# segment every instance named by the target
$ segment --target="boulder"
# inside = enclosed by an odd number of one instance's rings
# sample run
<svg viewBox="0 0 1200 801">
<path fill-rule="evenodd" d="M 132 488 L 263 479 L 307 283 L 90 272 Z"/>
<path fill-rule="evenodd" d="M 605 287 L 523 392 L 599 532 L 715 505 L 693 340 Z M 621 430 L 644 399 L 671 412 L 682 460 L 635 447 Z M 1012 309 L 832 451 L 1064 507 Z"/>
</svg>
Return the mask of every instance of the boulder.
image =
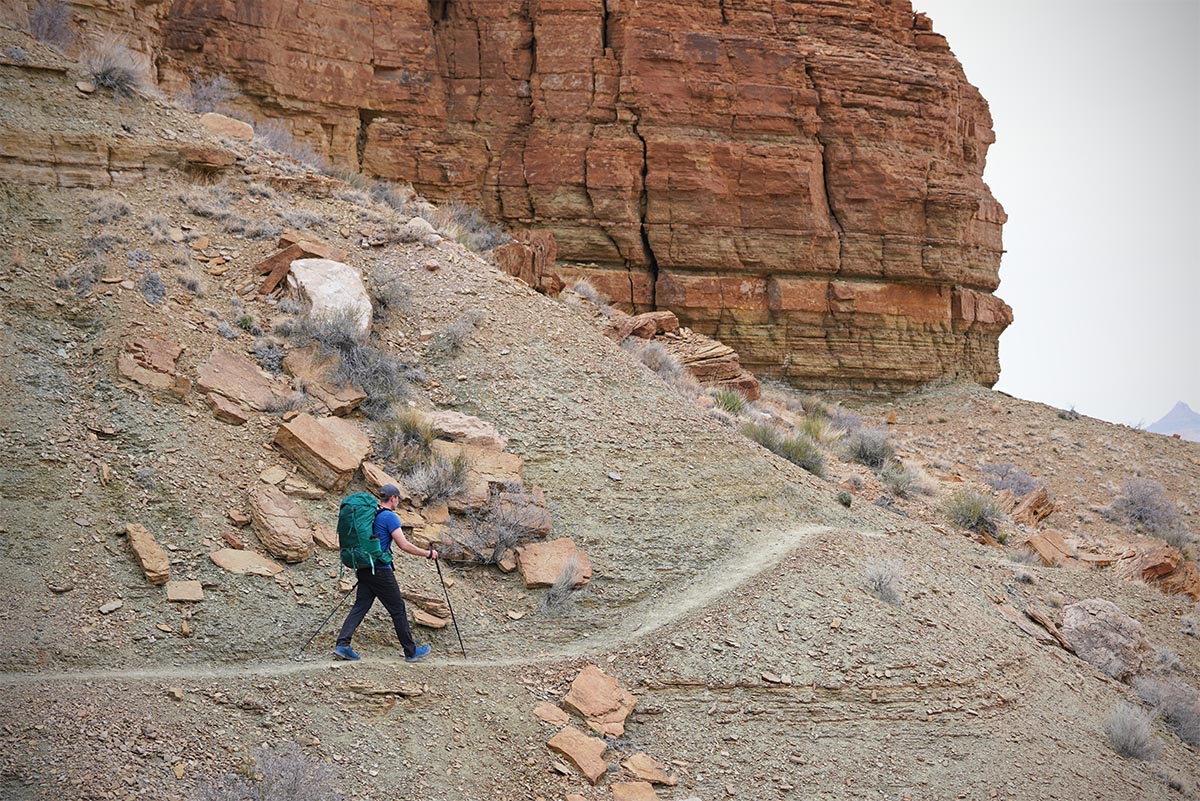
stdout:
<svg viewBox="0 0 1200 801">
<path fill-rule="evenodd" d="M 1118 564 L 1118 573 L 1127 578 L 1139 579 L 1150 584 L 1162 592 L 1169 594 L 1180 594 L 1200 601 L 1200 573 L 1195 562 L 1189 561 L 1179 549 L 1164 542 L 1147 540 L 1127 550 L 1125 555 Z"/>
<path fill-rule="evenodd" d="M 238 401 L 257 411 L 262 411 L 271 407 L 279 401 L 281 394 L 272 380 L 266 377 L 257 365 L 245 356 L 230 353 L 220 349 L 214 349 L 210 356 L 197 370 L 196 385 L 204 391 L 219 394 L 231 400 Z"/>
<path fill-rule="evenodd" d="M 662 764 L 643 752 L 636 752 L 621 764 L 628 770 L 642 780 L 649 783 L 670 786 L 675 786 L 678 782 L 677 778 L 670 775 Z"/>
<path fill-rule="evenodd" d="M 669 311 L 654 311 L 630 316 L 620 315 L 614 315 L 606 330 L 606 334 L 615 341 L 619 343 L 631 336 L 643 339 L 650 339 L 660 334 L 677 331 L 679 327 L 679 321 L 675 314 Z"/>
<path fill-rule="evenodd" d="M 274 443 L 322 487 L 337 491 L 344 489 L 357 469 L 361 460 L 351 453 L 331 428 L 307 413 L 303 413 L 281 424 L 274 439 Z"/>
<path fill-rule="evenodd" d="M 192 382 L 176 373 L 176 362 L 185 349 L 174 341 L 152 336 L 144 336 L 125 343 L 125 348 L 118 356 L 118 370 L 122 376 L 150 389 L 167 393 L 175 399 L 183 398 L 190 391 Z"/>
<path fill-rule="evenodd" d="M 217 135 L 248 142 L 254 138 L 254 129 L 250 124 L 215 112 L 207 112 L 200 117 L 200 124 Z"/>
<path fill-rule="evenodd" d="M 353 412 L 368 396 L 360 389 L 350 386 L 340 387 L 332 378 L 336 363 L 336 356 L 321 356 L 315 345 L 309 345 L 303 348 L 293 349 L 286 354 L 283 361 L 283 368 L 290 375 L 300 380 L 304 385 L 308 394 L 324 404 L 333 415 L 341 417 Z"/>
<path fill-rule="evenodd" d="M 167 581 L 166 586 L 166 597 L 169 602 L 201 602 L 204 598 L 204 593 L 200 582 L 195 580 L 183 580 L 179 581 Z"/>
<path fill-rule="evenodd" d="M 526 491 L 512 491 L 502 490 L 496 493 L 494 500 L 496 514 L 503 519 L 516 525 L 529 534 L 538 538 L 544 538 L 550 534 L 553 524 L 553 517 L 547 505 L 545 494 L 541 487 L 535 486 Z"/>
<path fill-rule="evenodd" d="M 442 440 L 435 440 L 432 446 L 434 454 L 451 461 L 461 455 L 465 457 L 469 466 L 466 490 L 451 501 L 451 507 L 455 512 L 481 508 L 490 498 L 492 484 L 509 484 L 522 482 L 523 461 L 515 455 L 473 445 Z"/>
<path fill-rule="evenodd" d="M 319 417 L 318 421 L 351 455 L 357 467 L 371 452 L 371 445 L 369 436 L 358 423 L 339 417 Z"/>
<path fill-rule="evenodd" d="M 346 314 L 354 322 L 356 331 L 364 337 L 369 333 L 372 316 L 372 305 L 359 271 L 343 262 L 320 258 L 304 258 L 291 262 L 287 278 L 288 291 L 300 298 L 310 306 L 310 315 L 318 318 Z"/>
<path fill-rule="evenodd" d="M 557 242 L 550 231 L 525 229 L 511 231 L 512 240 L 493 249 L 491 254 L 500 269 L 544 294 L 556 297 L 564 286 L 562 280 L 555 272 L 557 252 Z"/>
<path fill-rule="evenodd" d="M 233 425 L 244 425 L 248 419 L 240 405 L 215 392 L 208 392 L 206 397 L 215 418 L 220 421 Z"/>
<path fill-rule="evenodd" d="M 1032 528 L 1037 526 L 1054 512 L 1056 508 L 1056 503 L 1045 486 L 1036 489 L 1020 498 L 1012 512 L 1012 516 L 1015 523 L 1025 525 Z"/>
<path fill-rule="evenodd" d="M 635 782 L 614 782 L 611 787 L 613 801 L 658 801 L 659 797 L 650 783 L 643 781 Z"/>
<path fill-rule="evenodd" d="M 547 742 L 550 750 L 561 755 L 575 766 L 591 784 L 595 785 L 608 769 L 603 757 L 608 745 L 603 740 L 587 735 L 572 726 L 567 725 Z"/>
<path fill-rule="evenodd" d="M 273 576 L 283 571 L 284 567 L 276 562 L 258 553 L 252 551 L 229 548 L 225 548 L 209 553 L 210 558 L 217 566 L 229 572 L 245 575 Z"/>
<path fill-rule="evenodd" d="M 1036 534 L 1024 543 L 1024 547 L 1039 557 L 1045 565 L 1059 567 L 1068 563 L 1074 559 L 1073 551 L 1065 542 L 1061 532 L 1054 530 L 1048 530 Z"/>
<path fill-rule="evenodd" d="M 335 551 L 340 550 L 339 538 L 335 529 L 327 525 L 318 523 L 314 525 L 313 532 L 314 542 L 327 550 Z"/>
<path fill-rule="evenodd" d="M 161 585 L 168 582 L 170 575 L 170 566 L 168 556 L 164 549 L 158 544 L 153 536 L 144 526 L 137 524 L 126 524 L 125 531 L 127 541 L 142 569 L 147 580 L 154 585 Z"/>
<path fill-rule="evenodd" d="M 495 451 L 503 451 L 507 444 L 506 438 L 502 437 L 492 423 L 452 410 L 441 410 L 426 414 L 425 419 L 431 425 L 438 436 L 456 442 Z"/>
<path fill-rule="evenodd" d="M 1153 656 L 1153 648 L 1139 623 L 1110 601 L 1094 597 L 1065 607 L 1061 632 L 1072 645 L 1079 657 L 1116 679 L 1125 680 L 1141 672 L 1144 663 Z"/>
<path fill-rule="evenodd" d="M 401 500 L 409 504 L 413 499 L 402 483 L 385 472 L 380 465 L 365 460 L 362 464 L 363 478 L 369 490 L 378 497 L 383 485 L 391 483 L 396 485 L 401 491 Z"/>
<path fill-rule="evenodd" d="M 517 562 L 527 588 L 546 587 L 554 585 L 563 574 L 573 565 L 574 577 L 570 587 L 581 587 L 590 581 L 592 571 L 590 561 L 584 553 L 578 550 L 571 538 L 561 538 L 551 541 L 526 544 L 517 549 Z"/>
<path fill-rule="evenodd" d="M 270 554 L 287 562 L 299 562 L 311 555 L 314 545 L 312 523 L 299 505 L 285 494 L 273 486 L 263 485 L 256 488 L 250 498 L 251 518 L 260 541 Z"/>
<path fill-rule="evenodd" d="M 307 232 L 298 231 L 293 229 L 285 229 L 280 235 L 277 245 L 281 248 L 285 248 L 295 245 L 299 246 L 305 258 L 313 258 L 326 259 L 345 263 L 349 257 L 347 252 Z"/>
<path fill-rule="evenodd" d="M 606 674 L 595 665 L 587 665 L 575 679 L 563 701 L 563 705 L 583 716 L 591 728 L 607 737 L 618 737 L 624 734 L 624 722 L 638 702 L 633 695 L 619 685 L 616 679 Z"/>
</svg>

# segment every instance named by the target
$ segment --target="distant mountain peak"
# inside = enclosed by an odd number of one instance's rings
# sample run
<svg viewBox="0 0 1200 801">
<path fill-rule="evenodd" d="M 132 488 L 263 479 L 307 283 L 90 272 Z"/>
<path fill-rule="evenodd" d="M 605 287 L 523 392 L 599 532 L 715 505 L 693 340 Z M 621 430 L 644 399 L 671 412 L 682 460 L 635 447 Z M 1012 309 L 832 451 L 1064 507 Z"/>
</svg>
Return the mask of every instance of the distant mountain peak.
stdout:
<svg viewBox="0 0 1200 801">
<path fill-rule="evenodd" d="M 1161 419 L 1146 428 L 1150 432 L 1168 435 L 1178 434 L 1181 438 L 1193 441 L 1200 442 L 1200 415 L 1191 408 L 1188 404 L 1181 400 Z"/>
</svg>

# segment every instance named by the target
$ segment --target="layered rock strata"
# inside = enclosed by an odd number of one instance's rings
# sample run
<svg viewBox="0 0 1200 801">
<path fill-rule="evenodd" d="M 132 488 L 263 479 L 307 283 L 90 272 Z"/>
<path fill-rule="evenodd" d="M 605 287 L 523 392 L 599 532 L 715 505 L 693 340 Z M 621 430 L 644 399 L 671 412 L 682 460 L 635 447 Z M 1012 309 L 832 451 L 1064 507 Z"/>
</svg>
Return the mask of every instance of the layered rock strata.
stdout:
<svg viewBox="0 0 1200 801">
<path fill-rule="evenodd" d="M 363 3 L 279 0 L 250 4 L 174 0 L 161 19 L 160 79 L 179 83 L 192 67 L 230 75 L 261 114 L 285 119 L 297 135 L 339 162 L 375 175 L 403 179 L 431 198 L 460 197 L 508 225 L 552 230 L 561 260 L 578 263 L 608 297 L 634 310 L 671 309 L 685 325 L 730 344 L 754 372 L 782 375 L 809 386 L 901 389 L 941 376 L 967 377 L 989 385 L 998 379 L 997 338 L 1012 318 L 1008 307 L 990 293 L 997 287 L 1004 213 L 982 180 L 986 151 L 993 138 L 988 107 L 932 24 L 903 0 L 629 3 L 606 0 L 375 0 Z"/>
</svg>

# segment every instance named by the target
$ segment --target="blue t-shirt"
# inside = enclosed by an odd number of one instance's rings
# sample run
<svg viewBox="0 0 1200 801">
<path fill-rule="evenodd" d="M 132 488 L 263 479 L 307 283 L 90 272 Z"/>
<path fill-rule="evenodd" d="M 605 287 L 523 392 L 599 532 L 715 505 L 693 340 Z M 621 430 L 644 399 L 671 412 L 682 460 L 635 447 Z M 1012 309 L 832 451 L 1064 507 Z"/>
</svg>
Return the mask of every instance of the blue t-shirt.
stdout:
<svg viewBox="0 0 1200 801">
<path fill-rule="evenodd" d="M 386 554 L 390 553 L 393 542 L 391 533 L 402 526 L 400 520 L 393 511 L 383 510 L 375 515 L 373 530 L 375 536 L 379 539 L 381 550 Z M 377 565 L 378 568 L 387 569 L 392 569 L 392 564 Z"/>
</svg>

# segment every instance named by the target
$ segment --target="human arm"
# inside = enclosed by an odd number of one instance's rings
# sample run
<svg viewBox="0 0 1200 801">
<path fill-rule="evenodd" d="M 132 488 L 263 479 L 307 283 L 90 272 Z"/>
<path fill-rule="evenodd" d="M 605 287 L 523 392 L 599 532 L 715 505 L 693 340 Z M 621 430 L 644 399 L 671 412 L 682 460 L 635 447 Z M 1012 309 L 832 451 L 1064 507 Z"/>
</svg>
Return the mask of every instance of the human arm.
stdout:
<svg viewBox="0 0 1200 801">
<path fill-rule="evenodd" d="M 439 556 L 438 552 L 433 548 L 423 549 L 411 543 L 404 534 L 401 527 L 397 527 L 391 533 L 391 535 L 394 545 L 404 552 L 416 556 L 433 559 L 437 559 Z"/>
</svg>

